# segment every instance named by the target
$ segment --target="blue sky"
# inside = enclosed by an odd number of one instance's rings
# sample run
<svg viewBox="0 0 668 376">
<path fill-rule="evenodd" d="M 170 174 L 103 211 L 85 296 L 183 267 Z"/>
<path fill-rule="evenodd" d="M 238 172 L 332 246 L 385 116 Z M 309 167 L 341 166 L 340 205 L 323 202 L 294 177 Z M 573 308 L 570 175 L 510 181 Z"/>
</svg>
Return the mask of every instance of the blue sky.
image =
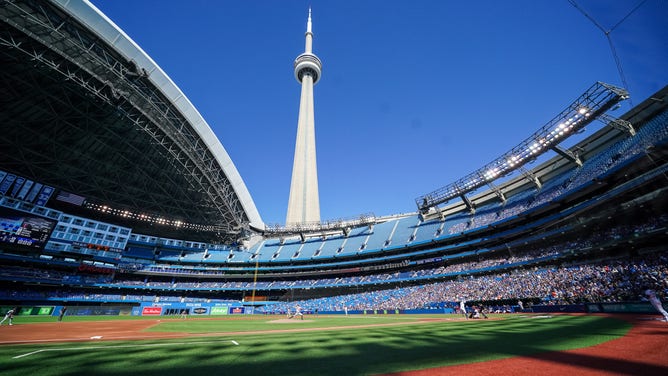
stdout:
<svg viewBox="0 0 668 376">
<path fill-rule="evenodd" d="M 313 1 L 91 0 L 155 60 L 189 98 L 220 139 L 240 173 L 265 223 L 285 223 L 301 85 L 293 78 L 293 59 L 303 51 L 308 5 L 313 9 L 314 52 L 323 61 L 323 75 L 315 90 L 315 113 L 321 213 L 322 220 L 354 217 L 363 213 L 385 215 L 416 211 L 415 198 L 444 186 L 488 163 L 517 144 L 554 117 L 596 81 L 623 86 L 605 34 L 567 0 L 467 1 Z M 668 2 L 661 0 L 648 0 L 610 33 L 628 84 L 632 103 L 636 105 L 668 83 Z M 608 0 L 576 0 L 577 4 L 608 31 L 642 1 Z M 627 102 L 612 115 L 620 115 L 630 108 Z M 602 126 L 596 121 L 588 133 Z"/>
</svg>

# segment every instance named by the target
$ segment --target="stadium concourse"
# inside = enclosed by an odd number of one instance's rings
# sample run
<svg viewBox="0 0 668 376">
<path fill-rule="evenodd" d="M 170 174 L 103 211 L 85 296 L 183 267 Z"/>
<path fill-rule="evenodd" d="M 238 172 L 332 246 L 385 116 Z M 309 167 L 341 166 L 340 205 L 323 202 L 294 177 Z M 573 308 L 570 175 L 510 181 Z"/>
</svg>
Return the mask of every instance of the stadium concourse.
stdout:
<svg viewBox="0 0 668 376">
<path fill-rule="evenodd" d="M 624 89 L 597 81 L 570 105 L 555 104 L 556 117 L 509 151 L 467 176 L 415 199 L 416 212 L 380 217 L 368 213 L 351 219 L 280 226 L 265 226 L 236 168 L 209 126 L 171 80 L 131 39 L 87 1 L 5 1 L 0 8 L 0 80 L 1 84 L 0 124 L 0 314 L 19 306 L 18 315 L 58 315 L 65 306 L 69 315 L 103 314 L 162 315 L 179 314 L 206 315 L 284 312 L 298 305 L 310 311 L 337 313 L 381 310 L 389 312 L 455 312 L 459 300 L 504 311 L 516 311 L 518 301 L 535 311 L 607 312 L 615 310 L 653 313 L 641 292 L 653 288 L 663 300 L 668 294 L 667 254 L 668 86 L 617 117 L 608 114 L 629 96 Z"/>
</svg>

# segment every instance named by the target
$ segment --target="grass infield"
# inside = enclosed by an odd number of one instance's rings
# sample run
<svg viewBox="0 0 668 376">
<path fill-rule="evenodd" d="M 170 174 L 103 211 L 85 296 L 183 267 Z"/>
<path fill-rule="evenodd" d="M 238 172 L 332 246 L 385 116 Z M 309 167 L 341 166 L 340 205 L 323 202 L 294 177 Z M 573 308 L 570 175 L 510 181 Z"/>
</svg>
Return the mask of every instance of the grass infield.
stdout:
<svg viewBox="0 0 668 376">
<path fill-rule="evenodd" d="M 498 320 L 441 321 L 417 322 L 431 316 L 388 315 L 384 316 L 332 316 L 308 317 L 304 320 L 279 320 L 262 316 L 245 316 L 216 319 L 166 320 L 153 327 L 150 331 L 198 333 L 196 337 L 173 339 L 131 341 L 101 341 L 0 346 L 0 373 L 5 376 L 96 375 L 191 375 L 369 375 L 486 361 L 549 351 L 559 351 L 591 346 L 623 336 L 632 326 L 618 319 L 593 316 L 560 316 L 548 317 L 514 316 Z M 433 317 L 446 318 L 450 316 L 441 315 Z"/>
</svg>

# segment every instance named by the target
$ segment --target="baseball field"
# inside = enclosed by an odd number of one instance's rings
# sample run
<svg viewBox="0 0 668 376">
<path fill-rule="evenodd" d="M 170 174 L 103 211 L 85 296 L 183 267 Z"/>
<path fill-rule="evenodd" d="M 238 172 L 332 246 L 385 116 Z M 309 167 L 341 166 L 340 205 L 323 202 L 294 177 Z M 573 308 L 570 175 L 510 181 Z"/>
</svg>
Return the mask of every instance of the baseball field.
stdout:
<svg viewBox="0 0 668 376">
<path fill-rule="evenodd" d="M 624 375 L 668 374 L 668 324 L 650 316 L 542 315 L 496 315 L 487 320 L 465 320 L 459 315 L 398 315 L 306 316 L 304 320 L 279 316 L 240 315 L 236 316 L 174 318 L 116 317 L 66 317 L 62 323 L 51 317 L 45 318 L 16 317 L 13 326 L 0 326 L 0 374 L 8 376 L 91 375 L 373 375 L 381 374 L 410 375 L 466 374 L 599 375 Z"/>
</svg>

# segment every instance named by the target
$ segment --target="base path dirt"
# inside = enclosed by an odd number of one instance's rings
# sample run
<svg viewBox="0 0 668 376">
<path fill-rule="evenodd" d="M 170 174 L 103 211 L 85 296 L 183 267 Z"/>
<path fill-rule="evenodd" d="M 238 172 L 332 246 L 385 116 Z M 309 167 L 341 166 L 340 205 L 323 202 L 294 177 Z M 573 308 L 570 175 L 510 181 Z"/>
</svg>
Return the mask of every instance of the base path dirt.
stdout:
<svg viewBox="0 0 668 376">
<path fill-rule="evenodd" d="M 80 322 L 38 323 L 24 325 L 16 324 L 12 326 L 2 326 L 0 334 L 0 344 L 15 344 L 46 343 L 103 340 L 134 340 L 158 338 L 181 338 L 189 335 L 185 333 L 175 333 L 145 332 L 144 330 L 161 322 L 157 320 L 120 320 Z"/>
</svg>

